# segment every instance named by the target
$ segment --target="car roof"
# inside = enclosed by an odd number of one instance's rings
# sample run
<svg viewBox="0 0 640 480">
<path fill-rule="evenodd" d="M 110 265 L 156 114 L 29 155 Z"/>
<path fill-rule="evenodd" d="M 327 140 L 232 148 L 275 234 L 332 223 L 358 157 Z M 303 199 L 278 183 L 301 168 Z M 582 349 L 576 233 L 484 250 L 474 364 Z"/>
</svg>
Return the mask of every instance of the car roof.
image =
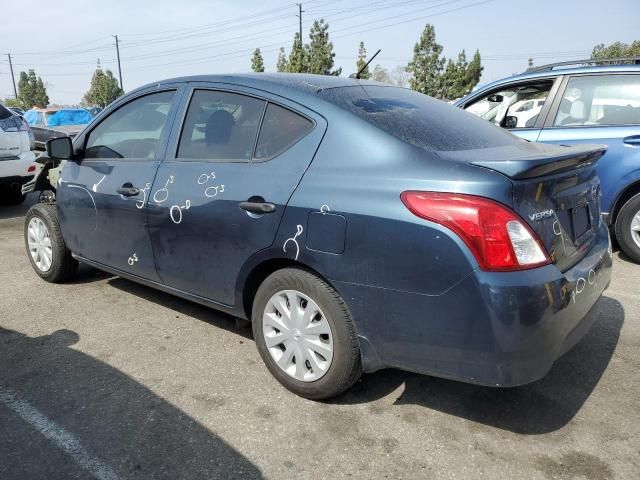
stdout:
<svg viewBox="0 0 640 480">
<path fill-rule="evenodd" d="M 282 95 L 297 100 L 291 97 L 316 96 L 319 91 L 334 88 L 375 85 L 393 87 L 379 82 L 329 75 L 299 74 L 293 73 L 245 73 L 243 74 L 219 74 L 188 76 L 172 78 L 148 84 L 136 89 L 131 93 L 151 87 L 160 87 L 164 85 L 179 83 L 193 83 L 202 82 L 227 84 L 247 87 Z"/>
<path fill-rule="evenodd" d="M 640 65 L 636 64 L 624 64 L 620 65 L 600 65 L 581 67 L 567 67 L 550 68 L 543 70 L 526 71 L 522 73 L 500 79 L 483 85 L 475 91 L 482 90 L 503 84 L 521 80 L 540 79 L 559 76 L 560 75 L 585 74 L 594 73 L 640 73 Z"/>
</svg>

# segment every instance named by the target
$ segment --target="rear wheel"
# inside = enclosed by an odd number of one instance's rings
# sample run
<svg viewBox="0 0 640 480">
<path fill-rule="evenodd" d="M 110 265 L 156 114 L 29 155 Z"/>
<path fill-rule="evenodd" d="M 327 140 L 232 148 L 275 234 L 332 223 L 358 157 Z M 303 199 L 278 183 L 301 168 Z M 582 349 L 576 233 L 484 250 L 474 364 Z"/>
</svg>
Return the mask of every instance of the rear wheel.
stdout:
<svg viewBox="0 0 640 480">
<path fill-rule="evenodd" d="M 252 321 L 254 337 L 261 357 L 274 377 L 289 390 L 306 398 L 317 400 L 333 397 L 348 389 L 361 375 L 360 353 L 354 325 L 346 305 L 336 291 L 319 277 L 305 270 L 294 268 L 287 268 L 275 272 L 264 281 L 258 290 L 253 304 Z"/>
<path fill-rule="evenodd" d="M 617 216 L 615 224 L 615 232 L 618 243 L 623 251 L 635 262 L 640 263 L 640 194 L 636 194 L 623 205 Z"/>
<path fill-rule="evenodd" d="M 26 215 L 24 230 L 25 244 L 30 261 L 34 270 L 41 278 L 54 283 L 63 282 L 72 278 L 77 271 L 78 263 L 71 255 L 70 251 L 66 248 L 59 225 L 55 205 L 49 204 L 36 204 L 30 208 Z"/>
</svg>

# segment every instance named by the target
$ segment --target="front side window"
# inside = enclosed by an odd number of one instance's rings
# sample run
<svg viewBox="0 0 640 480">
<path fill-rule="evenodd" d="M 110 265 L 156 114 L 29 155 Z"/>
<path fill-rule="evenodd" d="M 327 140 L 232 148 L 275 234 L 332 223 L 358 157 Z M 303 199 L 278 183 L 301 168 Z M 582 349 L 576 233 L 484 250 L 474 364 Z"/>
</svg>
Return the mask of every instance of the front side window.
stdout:
<svg viewBox="0 0 640 480">
<path fill-rule="evenodd" d="M 156 155 L 163 130 L 166 124 L 172 100 L 174 96 L 175 91 L 165 91 L 140 97 L 119 108 L 103 120 L 88 136 L 85 151 L 85 158 L 136 158 L 153 159 Z"/>
<path fill-rule="evenodd" d="M 554 126 L 560 126 L 617 125 L 640 124 L 640 75 L 594 75 L 596 76 L 572 77 L 568 82 L 554 122 Z"/>
<path fill-rule="evenodd" d="M 193 94 L 185 119 L 179 142 L 177 157 L 194 159 L 231 160 L 250 160 L 252 156 L 260 121 L 266 101 L 240 94 L 219 91 L 201 90 L 196 90 Z"/>
<path fill-rule="evenodd" d="M 499 126 L 507 128 L 533 128 L 552 87 L 553 81 L 546 81 L 542 82 L 508 87 L 498 91 L 494 91 L 466 106 L 465 110 L 493 123 Z"/>
<path fill-rule="evenodd" d="M 269 103 L 266 110 L 258 139 L 255 156 L 256 159 L 265 159 L 273 157 L 283 152 L 307 134 L 313 127 L 313 122 L 302 116 L 292 111 L 277 105 Z"/>
</svg>

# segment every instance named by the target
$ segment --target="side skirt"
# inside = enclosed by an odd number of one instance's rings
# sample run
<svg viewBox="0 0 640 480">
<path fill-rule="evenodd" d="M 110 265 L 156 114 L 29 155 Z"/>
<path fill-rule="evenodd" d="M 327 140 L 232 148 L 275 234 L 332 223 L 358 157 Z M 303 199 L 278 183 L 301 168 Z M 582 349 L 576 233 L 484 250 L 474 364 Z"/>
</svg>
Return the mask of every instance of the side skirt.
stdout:
<svg viewBox="0 0 640 480">
<path fill-rule="evenodd" d="M 238 309 L 234 306 L 227 305 L 162 284 L 120 270 L 85 258 L 79 255 L 71 253 L 73 257 L 80 262 L 96 268 L 126 279 L 161 291 L 202 305 L 226 313 L 235 317 L 239 317 L 243 320 L 247 320 L 246 316 L 242 309 Z"/>
</svg>

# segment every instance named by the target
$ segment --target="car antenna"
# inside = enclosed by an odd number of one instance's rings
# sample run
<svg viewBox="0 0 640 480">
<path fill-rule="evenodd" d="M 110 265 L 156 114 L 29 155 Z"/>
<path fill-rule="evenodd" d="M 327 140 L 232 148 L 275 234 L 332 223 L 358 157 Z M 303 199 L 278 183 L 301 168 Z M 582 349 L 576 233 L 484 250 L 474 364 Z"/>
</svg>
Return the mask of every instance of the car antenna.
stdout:
<svg viewBox="0 0 640 480">
<path fill-rule="evenodd" d="M 350 74 L 350 78 L 360 79 L 360 76 L 362 72 L 366 69 L 373 60 L 381 51 L 381 49 L 378 49 L 376 53 L 369 59 L 363 67 L 361 67 L 359 71 L 355 74 Z"/>
</svg>

